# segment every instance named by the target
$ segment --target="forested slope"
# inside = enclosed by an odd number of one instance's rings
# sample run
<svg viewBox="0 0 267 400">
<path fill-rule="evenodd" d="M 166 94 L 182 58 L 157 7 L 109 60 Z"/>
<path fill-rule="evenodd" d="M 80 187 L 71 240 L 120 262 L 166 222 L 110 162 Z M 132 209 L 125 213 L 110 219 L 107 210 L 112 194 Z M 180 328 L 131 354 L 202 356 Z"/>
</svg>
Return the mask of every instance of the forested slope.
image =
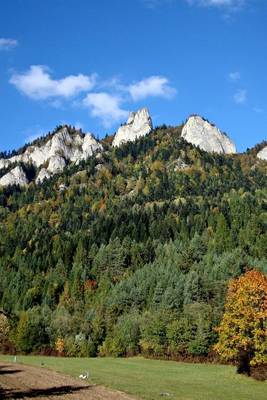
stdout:
<svg viewBox="0 0 267 400">
<path fill-rule="evenodd" d="M 182 127 L 173 128 L 162 126 L 143 139 L 112 149 L 110 136 L 102 141 L 105 151 L 78 165 L 66 168 L 64 172 L 39 185 L 32 183 L 26 188 L 11 187 L 0 190 L 0 307 L 14 316 L 11 337 L 17 349 L 26 352 L 54 349 L 59 340 L 67 355 L 122 355 L 142 353 L 147 355 L 178 357 L 182 354 L 201 356 L 209 353 L 216 339 L 214 328 L 221 320 L 228 280 L 251 268 L 266 270 L 267 238 L 266 228 L 267 214 L 267 163 L 257 159 L 255 150 L 239 155 L 217 155 L 207 153 L 185 142 L 180 136 Z"/>
</svg>

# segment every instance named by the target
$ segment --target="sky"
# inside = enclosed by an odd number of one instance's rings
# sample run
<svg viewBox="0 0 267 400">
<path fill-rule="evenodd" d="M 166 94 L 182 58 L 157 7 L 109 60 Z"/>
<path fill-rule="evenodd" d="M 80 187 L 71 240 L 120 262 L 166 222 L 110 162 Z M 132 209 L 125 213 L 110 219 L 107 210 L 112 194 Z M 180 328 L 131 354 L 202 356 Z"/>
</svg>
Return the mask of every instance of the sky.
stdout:
<svg viewBox="0 0 267 400">
<path fill-rule="evenodd" d="M 239 151 L 244 151 L 267 138 L 267 0 L 41 0 L 0 0 L 0 151 L 15 149 L 62 124 L 71 124 L 100 138 L 115 132 L 120 124 L 126 122 L 129 112 L 145 106 L 149 109 L 154 125 L 179 125 L 191 114 L 199 114 L 214 123 L 234 140 Z"/>
</svg>

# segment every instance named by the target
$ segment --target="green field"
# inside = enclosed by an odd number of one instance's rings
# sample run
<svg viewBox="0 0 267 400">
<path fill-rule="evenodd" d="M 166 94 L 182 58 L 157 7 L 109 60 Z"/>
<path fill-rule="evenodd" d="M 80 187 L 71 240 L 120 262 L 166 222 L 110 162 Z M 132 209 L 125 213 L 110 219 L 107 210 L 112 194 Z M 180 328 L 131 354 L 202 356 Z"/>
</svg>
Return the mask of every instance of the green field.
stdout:
<svg viewBox="0 0 267 400">
<path fill-rule="evenodd" d="M 44 367 L 77 377 L 82 373 L 89 371 L 90 376 L 89 380 L 94 383 L 100 384 L 129 393 L 139 398 L 151 400 L 166 398 L 181 400 L 267 400 L 267 383 L 258 382 L 250 378 L 236 374 L 234 367 L 218 365 L 194 364 L 181 363 L 168 361 L 148 360 L 141 358 L 131 358 L 125 359 L 115 358 L 62 358 L 31 356 L 17 356 L 17 362 Z M 0 362 L 12 361 L 14 357 L 6 356 L 0 356 Z"/>
</svg>

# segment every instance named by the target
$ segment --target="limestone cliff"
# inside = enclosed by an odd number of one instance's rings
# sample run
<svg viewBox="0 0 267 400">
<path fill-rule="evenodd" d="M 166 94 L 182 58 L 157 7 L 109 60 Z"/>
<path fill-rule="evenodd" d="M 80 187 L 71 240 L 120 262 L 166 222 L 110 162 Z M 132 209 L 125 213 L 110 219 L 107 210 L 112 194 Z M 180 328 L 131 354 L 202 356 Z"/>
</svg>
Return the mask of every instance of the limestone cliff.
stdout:
<svg viewBox="0 0 267 400">
<path fill-rule="evenodd" d="M 126 124 L 121 126 L 116 133 L 113 141 L 112 146 L 117 147 L 126 142 L 133 142 L 138 138 L 146 135 L 150 133 L 153 128 L 152 125 L 152 121 L 147 108 L 144 108 L 130 114 Z"/>
<path fill-rule="evenodd" d="M 181 136 L 188 142 L 193 144 L 208 152 L 220 153 L 229 154 L 236 153 L 236 148 L 233 142 L 226 134 L 221 132 L 218 128 L 202 118 L 203 117 L 197 116 L 198 115 L 189 117 L 189 118 L 183 128 Z"/>
</svg>

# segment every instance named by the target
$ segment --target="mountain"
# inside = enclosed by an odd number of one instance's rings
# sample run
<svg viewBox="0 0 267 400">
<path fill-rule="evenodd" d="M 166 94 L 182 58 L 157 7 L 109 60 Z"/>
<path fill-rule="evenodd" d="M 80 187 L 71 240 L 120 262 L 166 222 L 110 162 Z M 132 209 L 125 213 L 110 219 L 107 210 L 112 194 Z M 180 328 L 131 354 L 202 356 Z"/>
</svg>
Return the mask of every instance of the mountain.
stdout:
<svg viewBox="0 0 267 400">
<path fill-rule="evenodd" d="M 114 139 L 112 143 L 113 146 L 118 146 L 129 141 L 134 141 L 139 138 L 148 134 L 151 132 L 153 127 L 151 118 L 147 109 L 144 108 L 136 112 L 132 112 L 129 117 L 126 124 L 121 126 L 116 133 Z"/>
<path fill-rule="evenodd" d="M 39 144 L 27 146 L 25 150 L 22 153 L 6 159 L 0 159 L 0 169 L 9 167 L 17 163 L 28 164 L 33 164 L 37 172 L 36 182 L 39 183 L 57 173 L 59 173 L 67 166 L 68 162 L 77 163 L 88 158 L 94 153 L 102 150 L 102 145 L 94 138 L 92 134 L 83 134 L 79 131 L 74 130 L 67 126 L 64 126 L 59 129 L 50 137 Z M 0 185 L 8 185 L 25 183 L 25 179 L 21 178 L 22 170 L 19 175 L 17 169 L 13 169 L 10 173 L 6 174 L 0 181 Z"/>
<path fill-rule="evenodd" d="M 103 144 L 96 140 L 91 133 L 86 134 L 67 126 L 57 128 L 52 134 L 51 134 L 23 148 L 19 153 L 7 158 L 0 158 L 0 169 L 6 173 L 0 179 L 0 185 L 4 186 L 13 185 L 24 185 L 34 180 L 38 184 L 58 173 L 62 172 L 65 167 L 85 161 L 96 153 L 101 153 L 104 149 Z M 226 134 L 220 132 L 218 128 L 199 116 L 194 115 L 189 118 L 184 125 L 181 133 L 181 137 L 188 142 L 210 153 L 217 153 L 232 154 L 237 152 L 234 144 Z M 112 147 L 119 147 L 128 142 L 134 142 L 140 138 L 148 135 L 152 132 L 153 128 L 152 120 L 147 109 L 146 107 L 130 114 L 126 123 L 119 127 L 112 140 Z M 25 172 L 21 166 L 19 171 L 15 167 L 18 163 L 22 165 L 33 165 L 34 173 L 30 178 L 25 175 Z"/>
<path fill-rule="evenodd" d="M 227 154 L 232 154 L 236 153 L 236 149 L 235 144 L 231 140 L 226 134 L 221 132 L 215 125 L 213 125 L 206 120 L 199 116 L 196 115 L 189 117 L 189 118 L 183 128 L 182 133 L 182 137 L 187 141 L 195 145 L 208 152 L 222 153 Z"/>
<path fill-rule="evenodd" d="M 9 173 L 22 177 L 24 172 L 29 184 L 21 186 L 1 186 L 0 191 L 0 308 L 13 317 L 8 346 L 23 352 L 53 353 L 57 339 L 63 340 L 65 354 L 71 356 L 117 355 L 121 356 L 139 354 L 151 357 L 183 358 L 208 357 L 217 339 L 215 328 L 222 318 L 227 287 L 229 280 L 242 274 L 248 269 L 257 269 L 267 272 L 266 194 L 267 182 L 267 162 L 258 158 L 257 154 L 266 144 L 261 144 L 242 154 L 225 154 L 225 150 L 218 153 L 211 146 L 207 152 L 186 140 L 182 134 L 185 125 L 174 127 L 161 126 L 145 133 L 150 124 L 149 118 L 141 118 L 138 132 L 134 114 L 128 121 L 122 144 L 116 146 L 112 135 L 99 142 L 69 127 L 60 127 L 54 132 L 2 160 L 9 162 L 1 171 L 2 180 Z M 66 165 L 61 171 L 47 169 L 53 157 L 62 157 Z M 37 164 L 33 157 L 29 164 L 30 148 L 34 154 L 44 154 Z M 36 179 L 42 172 L 43 176 L 49 173 L 50 178 L 36 184 Z M 9 160 L 14 157 L 21 158 L 17 166 Z M 208 125 L 208 138 L 212 134 Z M 129 134 L 132 123 L 135 129 Z M 84 147 L 86 136 L 89 143 Z"/>
</svg>

